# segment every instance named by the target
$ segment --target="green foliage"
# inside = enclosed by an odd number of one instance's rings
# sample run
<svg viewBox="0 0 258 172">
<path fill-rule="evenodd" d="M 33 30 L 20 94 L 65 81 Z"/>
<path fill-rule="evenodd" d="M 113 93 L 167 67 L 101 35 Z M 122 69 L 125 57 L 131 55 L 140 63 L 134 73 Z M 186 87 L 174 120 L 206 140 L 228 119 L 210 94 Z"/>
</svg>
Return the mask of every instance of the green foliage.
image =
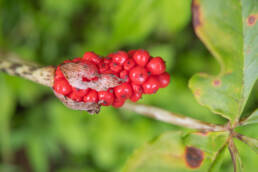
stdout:
<svg viewBox="0 0 258 172">
<path fill-rule="evenodd" d="M 218 162 L 219 154 L 224 153 L 225 143 L 228 133 L 208 133 L 207 135 L 200 133 L 189 133 L 185 135 L 181 133 L 169 132 L 162 135 L 158 138 L 143 146 L 141 149 L 134 153 L 134 154 L 128 162 L 126 167 L 124 171 L 127 172 L 162 171 L 162 172 L 171 171 L 183 172 L 192 171 L 205 171 L 210 168 L 214 161 Z M 195 147 L 191 152 L 188 150 Z M 209 142 L 207 145 L 207 141 Z M 198 161 L 195 160 L 198 159 Z"/>
<path fill-rule="evenodd" d="M 248 21 L 248 17 L 257 13 L 257 1 L 247 1 L 249 0 L 238 1 L 230 0 L 226 2 L 222 0 L 215 1 L 207 0 L 196 0 L 194 3 L 195 14 L 194 19 L 196 33 L 218 60 L 220 62 L 221 70 L 220 74 L 216 76 L 212 76 L 205 74 L 196 74 L 190 81 L 190 87 L 199 103 L 208 107 L 215 113 L 219 114 L 235 122 L 238 120 L 243 110 L 252 88 L 258 77 L 258 61 L 256 60 L 257 56 L 257 41 L 256 36 L 258 32 L 258 25 L 249 26 Z"/>
<path fill-rule="evenodd" d="M 187 82 L 194 73 L 201 72 L 213 74 L 218 71 L 218 65 L 195 35 L 190 22 L 191 13 L 190 8 L 191 4 L 190 0 L 119 0 L 110 0 L 106 1 L 96 0 L 61 0 L 18 1 L 0 0 L 0 49 L 17 53 L 26 60 L 35 62 L 44 65 L 53 65 L 58 64 L 65 59 L 80 56 L 86 51 L 94 51 L 102 55 L 121 49 L 127 50 L 131 49 L 144 48 L 149 50 L 153 56 L 162 56 L 166 61 L 172 80 L 168 88 L 160 90 L 156 95 L 145 96 L 140 102 L 157 106 L 173 112 L 184 114 L 211 123 L 223 124 L 227 121 L 197 103 L 187 86 Z M 139 147 L 156 136 L 162 135 L 144 146 L 131 157 L 126 166 L 127 171 L 137 166 L 149 168 L 156 165 L 165 169 L 191 170 L 185 166 L 182 156 L 175 158 L 169 155 L 183 155 L 186 146 L 194 146 L 204 151 L 206 157 L 201 168 L 195 170 L 207 169 L 227 172 L 233 169 L 229 153 L 225 147 L 225 143 L 228 133 L 210 133 L 203 135 L 181 128 L 138 116 L 129 111 L 104 107 L 99 115 L 91 116 L 84 112 L 72 111 L 63 106 L 53 95 L 50 89 L 43 87 L 20 78 L 7 76 L 0 74 L 0 171 L 26 171 L 30 170 L 42 172 L 52 170 L 60 172 L 73 171 L 100 171 L 121 171 L 128 157 L 135 148 Z M 257 86 L 253 91 L 253 101 L 244 109 L 249 93 L 257 77 L 257 25 L 250 26 L 246 25 L 247 17 L 251 14 L 257 14 L 257 0 L 249 0 L 235 1 L 223 1 L 201 0 L 195 2 L 202 3 L 201 12 L 202 27 L 198 28 L 197 34 L 216 58 L 224 65 L 220 74 L 215 77 L 208 75 L 204 78 L 196 74 L 191 80 L 190 84 L 195 93 L 195 89 L 204 89 L 198 101 L 231 120 L 237 121 L 241 114 L 251 114 L 257 106 Z M 256 172 L 258 157 L 249 147 L 241 142 L 236 141 L 236 145 L 243 161 L 244 171 Z M 256 115 L 252 114 L 246 124 L 251 124 L 239 127 L 235 131 L 250 137 L 258 138 L 257 130 Z M 214 79 L 221 80 L 222 87 L 214 88 L 211 84 Z M 227 92 L 226 96 L 222 95 L 220 91 L 226 87 Z M 159 158 L 165 154 L 167 159 Z M 151 160 L 147 165 L 147 157 Z M 216 101 L 211 101 L 214 96 Z"/>
</svg>

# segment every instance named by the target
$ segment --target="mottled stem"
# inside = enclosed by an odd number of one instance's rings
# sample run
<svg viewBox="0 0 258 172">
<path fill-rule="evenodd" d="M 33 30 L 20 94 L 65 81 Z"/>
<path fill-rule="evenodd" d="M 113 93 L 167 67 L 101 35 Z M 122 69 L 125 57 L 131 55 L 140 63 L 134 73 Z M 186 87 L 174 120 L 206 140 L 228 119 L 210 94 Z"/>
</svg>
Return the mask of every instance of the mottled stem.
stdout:
<svg viewBox="0 0 258 172">
<path fill-rule="evenodd" d="M 144 105 L 138 104 L 128 103 L 124 103 L 126 104 L 122 107 L 125 109 L 133 111 L 141 115 L 147 116 L 148 117 L 153 118 L 157 120 L 176 125 L 181 126 L 192 129 L 195 129 L 203 131 L 223 131 L 227 130 L 224 126 L 216 125 L 208 123 L 203 122 L 192 118 L 177 114 L 158 108 L 151 106 Z"/>
<path fill-rule="evenodd" d="M 51 66 L 43 67 L 38 67 L 34 65 L 30 64 L 26 64 L 26 63 L 19 60 L 14 60 L 0 59 L 0 71 L 2 71 L 10 75 L 22 77 L 32 81 L 46 86 L 51 87 L 53 86 L 54 78 L 55 67 Z"/>
</svg>

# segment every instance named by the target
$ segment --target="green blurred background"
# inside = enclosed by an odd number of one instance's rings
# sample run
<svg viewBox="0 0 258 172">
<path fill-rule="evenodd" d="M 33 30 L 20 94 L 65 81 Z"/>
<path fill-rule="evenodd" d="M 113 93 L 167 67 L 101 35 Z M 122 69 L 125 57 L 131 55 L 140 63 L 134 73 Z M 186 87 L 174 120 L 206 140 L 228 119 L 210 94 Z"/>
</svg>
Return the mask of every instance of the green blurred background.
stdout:
<svg viewBox="0 0 258 172">
<path fill-rule="evenodd" d="M 184 114 L 205 121 L 222 124 L 227 121 L 213 114 L 196 102 L 187 86 L 189 78 L 196 72 L 207 72 L 215 75 L 219 70 L 218 64 L 194 34 L 191 22 L 191 0 L 39 0 L 0 0 L 0 50 L 17 53 L 23 59 L 45 65 L 56 65 L 66 59 L 81 56 L 87 51 L 94 51 L 99 54 L 104 55 L 117 50 L 126 50 L 142 48 L 146 49 L 154 56 L 162 56 L 166 61 L 167 67 L 172 79 L 169 87 L 160 90 L 156 95 L 144 96 L 140 103 L 151 104 L 178 113 Z M 99 115 L 89 116 L 87 112 L 73 111 L 66 108 L 54 96 L 50 89 L 20 78 L 0 74 L 0 171 L 33 171 L 42 172 L 49 171 L 66 172 L 70 171 L 81 172 L 95 172 L 120 171 L 128 158 L 133 152 L 137 148 L 153 138 L 168 130 L 187 130 L 182 128 L 145 118 L 126 110 L 109 107 L 104 107 Z M 257 85 L 250 98 L 245 113 L 250 113 L 258 103 Z M 258 158 L 255 154 L 245 153 L 244 161 L 250 166 L 249 172 L 256 169 L 251 168 Z M 239 130 L 257 138 L 257 126 L 251 126 Z M 232 165 L 228 153 L 222 168 L 226 171 L 232 170 Z"/>
</svg>

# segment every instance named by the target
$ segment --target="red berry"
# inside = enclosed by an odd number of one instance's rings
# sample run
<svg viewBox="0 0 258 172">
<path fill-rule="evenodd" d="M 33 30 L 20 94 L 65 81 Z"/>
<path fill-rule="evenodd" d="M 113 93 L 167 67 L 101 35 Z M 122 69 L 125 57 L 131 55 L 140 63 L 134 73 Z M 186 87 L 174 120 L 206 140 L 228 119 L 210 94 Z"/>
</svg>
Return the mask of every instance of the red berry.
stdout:
<svg viewBox="0 0 258 172">
<path fill-rule="evenodd" d="M 75 92 L 71 92 L 73 93 L 70 93 L 68 97 L 73 100 L 77 102 L 80 102 L 81 101 L 83 97 L 78 96 Z"/>
<path fill-rule="evenodd" d="M 86 94 L 87 96 L 87 94 L 89 91 L 89 89 L 82 89 L 72 88 L 73 92 L 77 94 L 75 95 L 81 96 L 79 97 L 84 97 Z"/>
<path fill-rule="evenodd" d="M 95 63 L 95 64 L 99 64 L 101 62 L 101 58 L 96 54 L 93 52 L 86 52 L 83 56 L 83 60 L 89 61 Z"/>
<path fill-rule="evenodd" d="M 88 93 L 89 89 L 81 90 L 82 89 L 72 88 L 72 93 L 70 93 L 70 95 L 68 97 L 78 102 L 81 101 L 82 101 L 83 97 Z"/>
<path fill-rule="evenodd" d="M 67 95 L 68 94 L 72 91 L 72 87 L 69 85 L 68 81 L 64 79 L 59 79 L 61 80 L 56 80 L 54 84 L 54 90 L 58 93 L 63 95 Z"/>
<path fill-rule="evenodd" d="M 113 102 L 112 106 L 116 108 L 119 108 L 124 105 L 125 101 L 126 100 L 122 99 L 115 98 L 114 102 Z"/>
<path fill-rule="evenodd" d="M 140 98 L 141 100 L 142 94 L 143 93 L 136 92 L 138 93 L 134 93 L 130 98 L 130 100 L 133 102 L 137 102 Z"/>
<path fill-rule="evenodd" d="M 154 76 L 150 76 L 148 80 L 142 85 L 144 93 L 147 94 L 152 94 L 157 92 L 159 88 L 159 82 Z"/>
<path fill-rule="evenodd" d="M 99 104 L 100 102 L 103 106 L 107 106 L 112 105 L 113 101 L 114 101 L 114 97 L 113 93 L 112 93 L 109 91 L 99 91 L 98 94 Z"/>
<path fill-rule="evenodd" d="M 112 59 L 108 57 L 106 58 L 104 58 L 103 61 L 105 64 L 110 64 L 112 61 Z"/>
<path fill-rule="evenodd" d="M 109 69 L 109 64 L 106 63 L 105 64 L 103 60 L 102 63 L 101 61 L 98 65 L 100 74 L 101 73 L 103 73 Z"/>
<path fill-rule="evenodd" d="M 108 58 L 112 58 L 113 57 L 115 53 L 111 53 L 107 55 Z"/>
<path fill-rule="evenodd" d="M 64 76 L 59 66 L 56 68 L 55 77 L 55 79 L 58 80 L 59 79 L 63 79 L 64 77 Z"/>
<path fill-rule="evenodd" d="M 164 88 L 167 87 L 170 82 L 170 75 L 166 72 L 162 74 L 157 76 L 158 82 L 159 80 L 159 86 L 160 88 Z"/>
<path fill-rule="evenodd" d="M 85 96 L 84 95 L 83 101 L 87 103 L 89 102 L 96 103 L 98 102 L 98 93 L 94 90 L 90 90 L 88 94 Z"/>
<path fill-rule="evenodd" d="M 119 51 L 117 52 L 112 55 L 112 58 L 113 62 L 114 62 L 120 65 L 123 65 L 126 60 L 127 60 L 128 56 L 129 55 L 125 52 L 123 51 Z"/>
<path fill-rule="evenodd" d="M 128 50 L 128 55 L 129 57 L 133 57 L 134 53 L 137 51 L 135 50 L 130 50 L 129 52 Z"/>
<path fill-rule="evenodd" d="M 125 70 L 129 70 L 133 68 L 135 65 L 135 61 L 132 59 L 131 58 L 127 59 L 127 60 L 124 64 L 123 66 Z"/>
<path fill-rule="evenodd" d="M 138 67 L 135 67 L 130 71 L 129 76 L 132 82 L 136 84 L 143 84 L 146 80 L 148 78 L 148 74 L 146 69 L 142 67 L 136 66 Z"/>
<path fill-rule="evenodd" d="M 111 62 L 113 63 L 110 63 L 110 69 L 116 73 L 120 72 L 122 70 L 122 66 L 115 62 Z"/>
<path fill-rule="evenodd" d="M 130 80 L 129 81 L 128 71 L 124 70 L 120 72 L 120 78 L 124 80 L 124 82 L 129 82 Z"/>
<path fill-rule="evenodd" d="M 148 52 L 144 50 L 140 49 L 141 50 L 138 50 L 134 53 L 133 58 L 138 65 L 143 67 L 148 63 L 150 56 Z"/>
<path fill-rule="evenodd" d="M 147 65 L 148 72 L 149 71 L 152 73 L 150 74 L 157 75 L 164 73 L 166 68 L 165 64 L 162 58 L 158 57 L 154 57 L 156 58 L 152 58 Z"/>
<path fill-rule="evenodd" d="M 71 61 L 73 62 L 77 63 L 75 62 L 81 62 L 82 59 L 79 57 L 77 58 L 75 58 Z"/>
<path fill-rule="evenodd" d="M 130 84 L 126 83 L 124 83 L 114 88 L 114 91 L 117 98 L 121 99 L 125 99 L 130 98 L 133 93 L 133 91 Z"/>
<path fill-rule="evenodd" d="M 136 85 L 138 84 L 131 83 L 132 88 L 135 94 L 136 93 L 142 93 L 143 91 L 141 85 Z"/>
<path fill-rule="evenodd" d="M 64 65 L 66 63 L 72 63 L 72 60 L 67 60 L 63 61 Z"/>
</svg>

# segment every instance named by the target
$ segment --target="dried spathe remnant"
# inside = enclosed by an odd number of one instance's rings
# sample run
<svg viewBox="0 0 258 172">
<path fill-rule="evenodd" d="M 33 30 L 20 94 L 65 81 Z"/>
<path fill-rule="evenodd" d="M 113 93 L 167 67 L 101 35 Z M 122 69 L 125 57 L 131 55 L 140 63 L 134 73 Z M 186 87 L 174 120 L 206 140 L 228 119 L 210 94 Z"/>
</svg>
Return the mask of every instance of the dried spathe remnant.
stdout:
<svg viewBox="0 0 258 172">
<path fill-rule="evenodd" d="M 92 66 L 92 64 L 74 63 L 68 63 L 60 66 L 60 68 L 70 85 L 78 89 L 86 89 L 90 88 L 95 90 L 98 91 L 105 91 L 109 89 L 110 88 L 120 85 L 123 80 L 116 76 L 112 74 L 99 74 L 97 68 Z M 85 83 L 84 78 L 86 78 L 90 80 L 91 81 L 86 82 Z"/>
<path fill-rule="evenodd" d="M 193 168 L 199 168 L 201 165 L 204 159 L 204 152 L 197 148 L 193 147 L 186 147 L 185 154 L 184 159 L 185 157 L 185 161 L 188 167 Z"/>
<path fill-rule="evenodd" d="M 111 106 L 118 108 L 122 106 L 128 98 L 135 103 L 141 98 L 143 94 L 154 94 L 161 88 L 167 87 L 170 82 L 170 75 L 165 71 L 166 67 L 165 63 L 161 57 L 151 57 L 147 51 L 143 50 L 132 50 L 128 52 L 122 51 L 109 54 L 105 59 L 92 52 L 86 52 L 83 57 L 65 61 L 56 68 L 53 88 L 56 93 L 60 94 L 59 97 L 64 104 L 71 109 L 82 110 L 89 110 L 89 107 L 95 109 L 97 104 L 99 106 Z M 90 109 L 94 113 L 99 111 Z M 60 97 L 61 94 L 64 97 Z"/>
<path fill-rule="evenodd" d="M 63 102 L 64 105 L 71 109 L 76 110 L 80 110 L 89 112 L 91 114 L 97 114 L 100 110 L 100 105 L 97 103 L 90 102 L 88 103 L 81 102 L 77 102 L 67 97 L 65 97 L 65 96 L 54 91 L 55 94 L 57 98 L 59 98 L 60 101 Z"/>
</svg>

